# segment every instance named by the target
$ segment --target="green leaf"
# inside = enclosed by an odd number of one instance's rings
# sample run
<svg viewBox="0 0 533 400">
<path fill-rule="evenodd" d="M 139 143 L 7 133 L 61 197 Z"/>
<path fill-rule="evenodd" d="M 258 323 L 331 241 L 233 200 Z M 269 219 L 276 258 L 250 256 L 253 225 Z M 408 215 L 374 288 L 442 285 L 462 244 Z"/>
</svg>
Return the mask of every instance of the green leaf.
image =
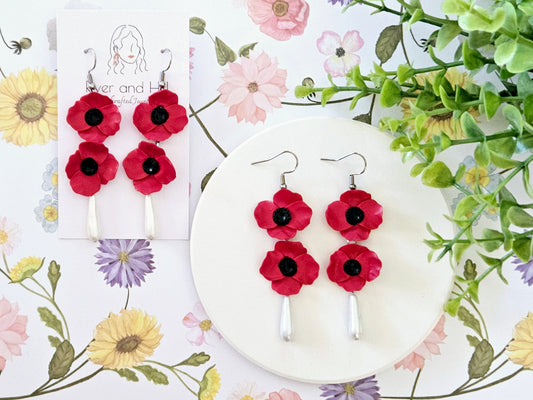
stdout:
<svg viewBox="0 0 533 400">
<path fill-rule="evenodd" d="M 523 104 L 523 106 L 525 119 L 530 125 L 533 121 L 533 95 L 529 95 L 524 99 Z"/>
<path fill-rule="evenodd" d="M 436 43 L 436 47 L 439 51 L 444 49 L 453 39 L 459 35 L 462 30 L 456 21 L 450 21 L 445 23 L 438 32 L 437 40 Z"/>
<path fill-rule="evenodd" d="M 527 15 L 529 16 L 533 16 L 533 2 L 527 0 L 525 1 L 521 1 L 519 5 L 518 6 L 519 9 Z"/>
<path fill-rule="evenodd" d="M 472 280 L 476 278 L 477 274 L 477 267 L 475 263 L 473 263 L 471 259 L 467 259 L 464 265 L 464 269 L 463 276 L 464 276 L 466 280 Z"/>
<path fill-rule="evenodd" d="M 421 20 L 425 15 L 422 9 L 420 8 L 416 8 L 412 14 L 411 18 L 409 20 L 408 25 L 409 27 L 413 24 Z"/>
<path fill-rule="evenodd" d="M 347 76 L 349 84 L 351 82 L 358 88 L 362 89 L 367 87 L 362 75 L 360 71 L 360 67 L 357 63 L 346 75 Z"/>
<path fill-rule="evenodd" d="M 514 239 L 512 243 L 512 249 L 515 253 L 522 261 L 527 262 L 531 259 L 531 249 L 532 239 L 527 237 L 520 237 Z"/>
<path fill-rule="evenodd" d="M 520 162 L 519 161 L 510 159 L 506 157 L 504 157 L 493 151 L 491 151 L 491 161 L 496 167 L 504 169 L 511 168 L 512 168 L 520 164 Z"/>
<path fill-rule="evenodd" d="M 482 92 L 482 96 L 483 104 L 486 116 L 490 120 L 495 114 L 499 107 L 501 103 L 501 99 L 499 95 L 492 92 L 493 91 L 485 90 L 485 86 Z"/>
<path fill-rule="evenodd" d="M 217 370 L 215 369 L 215 365 L 212 366 L 206 370 L 199 384 L 198 397 L 198 399 L 203 399 L 208 397 L 204 395 L 206 391 L 210 390 L 210 382 L 213 378 L 212 379 L 212 375 L 219 376 Z M 210 372 L 214 369 L 213 373 Z"/>
<path fill-rule="evenodd" d="M 501 5 L 501 7 L 504 11 L 505 15 L 504 23 L 502 27 L 506 30 L 511 32 L 515 32 L 518 30 L 517 17 L 516 13 L 515 8 L 511 3 L 506 2 Z"/>
<path fill-rule="evenodd" d="M 527 228 L 533 227 L 533 216 L 524 211 L 521 207 L 517 206 L 513 206 L 508 209 L 507 216 L 510 222 L 518 227 Z"/>
<path fill-rule="evenodd" d="M 460 307 L 461 298 L 457 297 L 449 300 L 445 303 L 444 310 L 446 312 L 450 315 L 454 317 L 457 315 L 459 307 Z"/>
<path fill-rule="evenodd" d="M 410 175 L 413 177 L 415 177 L 419 175 L 424 169 L 427 165 L 426 163 L 418 163 L 414 165 L 410 171 Z"/>
<path fill-rule="evenodd" d="M 526 165 L 523 169 L 522 181 L 526 192 L 530 198 L 533 198 L 533 187 L 531 186 L 530 179 L 530 174 L 529 165 Z"/>
<path fill-rule="evenodd" d="M 324 89 L 321 94 L 321 105 L 324 106 L 327 104 L 327 103 L 337 92 L 338 91 L 336 87 L 330 87 Z"/>
<path fill-rule="evenodd" d="M 295 97 L 299 98 L 303 98 L 314 92 L 314 88 L 307 86 L 299 85 L 295 87 Z"/>
<path fill-rule="evenodd" d="M 217 59 L 219 65 L 223 66 L 229 62 L 234 62 L 237 57 L 234 51 L 218 37 L 215 37 L 215 48 Z"/>
<path fill-rule="evenodd" d="M 533 41 L 521 37 L 517 43 L 516 51 L 513 56 L 511 60 L 506 64 L 506 69 L 511 73 L 520 73 L 526 71 L 528 71 L 533 68 Z"/>
<path fill-rule="evenodd" d="M 391 58 L 399 43 L 402 35 L 402 29 L 401 25 L 393 25 L 385 28 L 380 34 L 377 41 L 375 51 L 376 55 L 383 64 Z"/>
<path fill-rule="evenodd" d="M 469 243 L 456 243 L 453 245 L 453 249 L 452 251 L 454 259 L 456 264 L 460 262 L 465 251 L 469 248 L 471 244 Z"/>
<path fill-rule="evenodd" d="M 135 373 L 135 372 L 129 369 L 125 368 L 120 368 L 122 369 L 115 369 L 114 371 L 120 376 L 131 382 L 137 382 L 140 380 L 139 379 Z"/>
<path fill-rule="evenodd" d="M 238 51 L 238 55 L 240 56 L 249 57 L 249 52 L 254 49 L 258 42 L 252 42 L 254 43 L 247 44 L 242 46 Z"/>
<path fill-rule="evenodd" d="M 422 174 L 422 183 L 428 186 L 438 188 L 443 188 L 451 186 L 454 183 L 452 174 L 449 168 L 444 162 L 440 161 L 435 161 L 425 169 Z"/>
<path fill-rule="evenodd" d="M 461 126 L 467 137 L 472 138 L 484 138 L 485 134 L 483 132 L 479 127 L 477 123 L 471 114 L 467 112 L 462 114 L 460 120 Z"/>
<path fill-rule="evenodd" d="M 483 47 L 492 43 L 491 36 L 492 38 L 492 34 L 488 32 L 478 31 L 471 31 L 473 32 L 469 32 L 468 39 L 469 44 L 470 48 L 477 49 L 481 47 Z"/>
<path fill-rule="evenodd" d="M 479 207 L 479 202 L 477 196 L 473 195 L 469 195 L 471 196 L 467 196 L 460 200 L 455 209 L 453 218 L 456 220 L 464 220 L 468 219 L 473 212 L 475 208 Z"/>
<path fill-rule="evenodd" d="M 390 145 L 390 149 L 393 151 L 398 151 L 405 147 L 409 146 L 410 144 L 409 139 L 405 136 L 399 136 L 392 140 L 392 141 Z"/>
<path fill-rule="evenodd" d="M 48 338 L 49 341 L 51 346 L 54 348 L 60 347 L 59 346 L 62 342 L 63 341 L 59 338 L 54 336 L 49 335 Z"/>
<path fill-rule="evenodd" d="M 471 281 L 468 286 L 467 291 L 475 302 L 478 303 L 479 303 L 478 293 L 479 287 L 479 282 L 474 280 L 475 281 Z"/>
<path fill-rule="evenodd" d="M 477 379 L 483 377 L 489 370 L 493 360 L 494 355 L 494 351 L 492 346 L 487 340 L 483 339 L 475 348 L 475 350 L 469 362 L 468 368 L 468 372 L 470 379 Z"/>
<path fill-rule="evenodd" d="M 480 256 L 487 265 L 491 267 L 495 267 L 501 264 L 502 263 L 500 259 L 487 256 L 483 254 L 479 253 Z"/>
<path fill-rule="evenodd" d="M 423 110 L 427 110 L 435 105 L 436 99 L 437 99 L 433 92 L 425 90 L 424 90 L 419 93 L 417 98 L 416 101 L 415 106 Z"/>
<path fill-rule="evenodd" d="M 132 367 L 136 370 L 140 372 L 145 376 L 147 380 L 152 382 L 155 384 L 169 385 L 168 377 L 164 374 L 158 370 L 148 365 L 139 365 L 141 366 Z"/>
<path fill-rule="evenodd" d="M 205 175 L 201 182 L 201 191 L 203 192 L 209 181 L 216 170 L 216 168 L 215 168 Z"/>
<path fill-rule="evenodd" d="M 399 104 L 402 99 L 401 92 L 401 88 L 397 82 L 389 79 L 386 79 L 383 84 L 381 91 L 380 102 L 381 106 L 388 108 L 393 106 Z"/>
<path fill-rule="evenodd" d="M 501 8 L 496 8 L 491 16 L 484 8 L 478 6 L 474 6 L 476 13 L 470 12 L 460 15 L 458 19 L 461 28 L 468 31 L 477 30 L 489 32 L 495 32 L 502 27 L 505 21 L 505 11 Z"/>
<path fill-rule="evenodd" d="M 474 152 L 474 156 L 477 164 L 481 167 L 485 167 L 489 165 L 490 161 L 490 151 L 486 141 L 483 141 L 477 145 Z"/>
<path fill-rule="evenodd" d="M 481 326 L 480 323 L 475 317 L 469 310 L 462 306 L 460 306 L 458 310 L 458 315 L 457 313 L 458 318 L 463 324 L 464 326 L 469 328 L 473 330 L 480 336 L 482 336 Z"/>
<path fill-rule="evenodd" d="M 193 34 L 197 34 L 199 35 L 204 33 L 206 25 L 206 21 L 198 17 L 191 17 L 189 20 L 189 31 L 193 33 Z"/>
<path fill-rule="evenodd" d="M 467 340 L 470 345 L 471 346 L 475 348 L 480 342 L 480 339 L 474 336 L 470 335 L 466 335 Z"/>
<path fill-rule="evenodd" d="M 491 252 L 497 249 L 502 245 L 504 241 L 504 237 L 502 233 L 498 231 L 491 229 L 485 228 L 482 233 L 482 239 L 485 239 L 479 243 L 486 251 Z"/>
<path fill-rule="evenodd" d="M 518 96 L 522 97 L 526 97 L 530 95 L 533 95 L 533 81 L 527 72 L 523 72 L 519 74 L 518 79 L 517 90 Z"/>
<path fill-rule="evenodd" d="M 74 348 L 69 341 L 65 340 L 58 346 L 49 364 L 48 369 L 48 374 L 50 379 L 57 379 L 61 378 L 67 374 L 74 360 L 75 354 Z"/>
<path fill-rule="evenodd" d="M 40 316 L 40 319 L 44 322 L 46 326 L 54 330 L 59 334 L 61 338 L 64 338 L 63 330 L 62 325 L 58 318 L 46 307 L 40 307 L 37 309 Z"/>
<path fill-rule="evenodd" d="M 443 86 L 439 86 L 439 92 L 440 98 L 443 104 L 446 108 L 450 110 L 454 110 L 458 109 L 457 105 L 454 100 L 448 97 L 448 95 L 445 90 Z"/>
<path fill-rule="evenodd" d="M 397 77 L 400 84 L 402 84 L 413 77 L 414 75 L 414 71 L 412 67 L 410 65 L 406 64 L 400 64 L 397 69 Z"/>
<path fill-rule="evenodd" d="M 465 67 L 470 70 L 474 70 L 482 68 L 485 64 L 485 63 L 481 54 L 478 50 L 470 48 L 468 41 L 464 41 L 462 45 L 462 56 L 464 63 Z"/>
<path fill-rule="evenodd" d="M 179 363 L 178 365 L 180 366 L 184 365 L 193 366 L 197 367 L 209 361 L 210 360 L 210 356 L 203 352 L 199 352 L 201 353 L 194 353 L 186 359 Z"/>
<path fill-rule="evenodd" d="M 57 286 L 57 284 L 61 276 L 60 267 L 60 265 L 56 263 L 53 259 L 50 263 L 48 270 L 48 274 L 47 275 L 51 285 L 52 289 L 52 297 L 53 295 L 54 297 Z"/>
<path fill-rule="evenodd" d="M 504 116 L 509 122 L 515 131 L 522 135 L 523 129 L 523 123 L 522 116 L 519 110 L 513 105 L 508 104 L 504 106 L 502 111 Z"/>
<path fill-rule="evenodd" d="M 440 138 L 441 150 L 444 150 L 448 148 L 451 144 L 451 140 L 448 135 L 447 135 L 443 132 L 441 132 Z"/>
<path fill-rule="evenodd" d="M 492 140 L 488 141 L 489 149 L 501 155 L 506 157 L 510 157 L 514 154 L 516 147 L 516 139 L 512 137 L 502 138 L 503 139 Z"/>
<path fill-rule="evenodd" d="M 355 96 L 353 98 L 350 104 L 349 109 L 352 110 L 355 108 L 360 99 L 361 99 L 367 96 L 368 94 L 362 92 L 360 93 L 359 93 Z"/>
<path fill-rule="evenodd" d="M 441 4 L 441 9 L 443 13 L 447 14 L 456 15 L 460 15 L 464 14 L 468 12 L 470 8 L 470 2 L 462 0 L 444 0 Z"/>
</svg>

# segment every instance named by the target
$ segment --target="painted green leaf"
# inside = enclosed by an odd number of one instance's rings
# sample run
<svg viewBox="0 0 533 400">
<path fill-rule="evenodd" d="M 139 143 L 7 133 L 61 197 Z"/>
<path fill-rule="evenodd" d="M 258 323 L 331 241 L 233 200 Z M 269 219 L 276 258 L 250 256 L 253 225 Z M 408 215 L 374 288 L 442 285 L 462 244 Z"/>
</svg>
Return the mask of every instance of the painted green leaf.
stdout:
<svg viewBox="0 0 533 400">
<path fill-rule="evenodd" d="M 393 25 L 385 28 L 380 34 L 377 41 L 375 51 L 376 55 L 381 62 L 384 63 L 390 59 L 394 53 L 400 41 L 402 34 L 402 29 L 401 25 Z"/>
<path fill-rule="evenodd" d="M 514 239 L 512 245 L 512 249 L 515 253 L 522 261 L 527 262 L 531 259 L 531 249 L 532 239 L 527 237 L 520 237 Z"/>
<path fill-rule="evenodd" d="M 481 167 L 485 167 L 489 165 L 490 161 L 490 152 L 486 141 L 483 141 L 477 145 L 474 152 L 474 156 L 477 164 Z"/>
<path fill-rule="evenodd" d="M 474 352 L 469 362 L 468 368 L 468 372 L 470 379 L 477 379 L 483 377 L 489 370 L 493 360 L 494 355 L 494 351 L 492 346 L 487 340 L 483 339 L 475 348 Z"/>
<path fill-rule="evenodd" d="M 461 300 L 461 298 L 454 298 L 447 301 L 444 307 L 444 311 L 448 313 L 450 315 L 454 317 L 457 315 Z"/>
<path fill-rule="evenodd" d="M 436 44 L 436 49 L 440 50 L 444 49 L 453 39 L 457 37 L 462 30 L 456 21 L 449 21 L 442 26 L 438 33 Z"/>
<path fill-rule="evenodd" d="M 483 104 L 486 116 L 490 120 L 495 114 L 499 107 L 501 103 L 501 99 L 499 95 L 488 90 L 483 90 L 482 93 Z"/>
<path fill-rule="evenodd" d="M 210 360 L 210 356 L 204 352 L 199 352 L 201 353 L 194 353 L 186 359 L 179 363 L 178 365 L 198 366 L 202 365 Z"/>
<path fill-rule="evenodd" d="M 466 335 L 467 340 L 470 346 L 474 347 L 474 348 L 480 343 L 480 339 L 472 335 Z"/>
<path fill-rule="evenodd" d="M 136 370 L 140 372 L 145 376 L 147 380 L 153 382 L 154 384 L 169 385 L 168 377 L 164 374 L 158 370 L 148 365 L 139 365 L 141 366 L 132 367 Z"/>
<path fill-rule="evenodd" d="M 470 259 L 467 259 L 464 265 L 464 269 L 463 274 L 466 280 L 472 280 L 476 278 L 477 274 L 477 267 L 475 263 Z"/>
<path fill-rule="evenodd" d="M 467 137 L 472 138 L 482 138 L 486 136 L 479 127 L 477 123 L 471 114 L 467 112 L 462 114 L 460 120 L 461 126 Z"/>
<path fill-rule="evenodd" d="M 214 375 L 210 373 L 215 367 L 215 365 L 212 366 L 206 370 L 199 384 L 198 397 L 198 399 L 203 399 L 208 397 L 204 395 L 206 394 L 206 391 L 210 390 L 210 383 L 209 385 L 210 380 L 210 376 Z M 216 368 L 214 371 L 215 375 L 218 375 Z"/>
<path fill-rule="evenodd" d="M 522 135 L 523 129 L 523 123 L 522 116 L 519 110 L 513 105 L 508 104 L 504 106 L 502 111 L 504 116 L 509 122 L 515 131 Z"/>
<path fill-rule="evenodd" d="M 389 79 L 386 79 L 384 82 L 381 90 L 380 103 L 384 107 L 389 108 L 399 103 L 402 99 L 401 92 L 401 88 L 397 82 Z"/>
<path fill-rule="evenodd" d="M 189 20 L 189 28 L 190 32 L 194 33 L 199 35 L 204 33 L 206 25 L 206 21 L 198 17 L 191 17 Z"/>
<path fill-rule="evenodd" d="M 254 43 L 247 44 L 242 46 L 238 51 L 238 55 L 240 56 L 249 57 L 249 52 L 254 49 L 258 42 L 254 42 Z"/>
<path fill-rule="evenodd" d="M 521 207 L 517 206 L 513 206 L 508 209 L 507 216 L 510 222 L 518 227 L 527 228 L 533 227 L 533 216 L 524 211 Z"/>
<path fill-rule="evenodd" d="M 54 330 L 59 334 L 61 338 L 64 338 L 62 323 L 60 321 L 48 308 L 44 307 L 38 307 L 38 312 L 40 316 L 40 319 L 44 322 L 46 326 Z"/>
<path fill-rule="evenodd" d="M 479 287 L 479 282 L 474 280 L 470 282 L 467 288 L 467 292 L 469 293 L 471 297 L 474 302 L 479 303 L 478 293 Z"/>
<path fill-rule="evenodd" d="M 129 369 L 125 368 L 120 368 L 122 369 L 113 370 L 118 373 L 118 375 L 124 378 L 128 381 L 134 382 L 138 382 L 140 380 L 139 379 L 135 372 Z"/>
<path fill-rule="evenodd" d="M 443 13 L 447 14 L 456 15 L 460 15 L 464 14 L 468 12 L 470 8 L 470 2 L 462 0 L 444 0 L 441 4 L 441 9 Z"/>
<path fill-rule="evenodd" d="M 53 336 L 49 335 L 48 338 L 49 341 L 51 346 L 54 348 L 58 348 L 62 341 L 60 338 Z"/>
<path fill-rule="evenodd" d="M 65 340 L 58 346 L 49 364 L 48 370 L 48 374 L 50 379 L 57 379 L 61 378 L 67 374 L 74 360 L 75 354 L 74 348 L 69 341 Z"/>
<path fill-rule="evenodd" d="M 459 16 L 458 21 L 462 29 L 470 31 L 475 30 L 490 32 L 495 32 L 502 27 L 505 21 L 505 11 L 501 8 L 496 8 L 491 16 L 484 8 L 477 6 L 474 7 L 476 13 L 469 12 Z"/>
<path fill-rule="evenodd" d="M 201 182 L 201 191 L 203 192 L 209 181 L 212 176 L 216 170 L 216 168 L 214 169 L 205 175 Z"/>
<path fill-rule="evenodd" d="M 462 306 L 460 306 L 458 310 L 458 314 L 457 315 L 459 320 L 462 322 L 464 326 L 469 328 L 473 330 L 480 336 L 482 336 L 481 327 L 480 323 L 476 318 L 469 310 Z"/>
<path fill-rule="evenodd" d="M 499 248 L 503 244 L 504 238 L 503 234 L 501 232 L 491 229 L 485 228 L 482 233 L 482 237 L 483 241 L 478 242 L 486 251 L 491 252 Z"/>
<path fill-rule="evenodd" d="M 428 186 L 438 188 L 444 188 L 453 185 L 453 176 L 449 168 L 444 162 L 440 161 L 435 161 L 425 169 L 422 174 L 422 183 Z"/>
<path fill-rule="evenodd" d="M 52 295 L 54 295 L 57 287 L 57 284 L 61 276 L 60 267 L 60 265 L 56 263 L 53 259 L 50 263 L 48 270 L 48 274 L 47 275 L 51 285 L 52 289 Z"/>
<path fill-rule="evenodd" d="M 371 115 L 370 113 L 366 113 L 364 114 L 360 114 L 352 118 L 353 120 L 368 124 L 370 125 L 372 121 L 371 119 Z"/>
<path fill-rule="evenodd" d="M 218 37 L 215 37 L 215 48 L 217 59 L 219 65 L 223 66 L 229 62 L 234 62 L 237 57 L 234 51 Z"/>
</svg>

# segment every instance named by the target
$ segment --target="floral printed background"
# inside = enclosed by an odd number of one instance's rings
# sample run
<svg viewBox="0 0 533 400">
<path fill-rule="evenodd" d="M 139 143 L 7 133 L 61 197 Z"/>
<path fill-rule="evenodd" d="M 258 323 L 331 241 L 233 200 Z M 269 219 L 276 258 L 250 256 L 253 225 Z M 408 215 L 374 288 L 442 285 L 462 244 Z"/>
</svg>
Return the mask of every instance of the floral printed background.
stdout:
<svg viewBox="0 0 533 400">
<path fill-rule="evenodd" d="M 424 342 L 409 356 L 381 374 L 345 384 L 317 386 L 290 381 L 265 372 L 241 357 L 223 340 L 197 300 L 188 262 L 188 243 L 138 240 L 60 241 L 55 236 L 60 210 L 57 197 L 57 156 L 55 12 L 57 8 L 145 7 L 180 8 L 192 17 L 190 41 L 191 216 L 210 174 L 232 149 L 266 127 L 295 118 L 323 115 L 362 119 L 376 124 L 383 112 L 366 98 L 351 112 L 342 97 L 322 109 L 315 98 L 297 99 L 292 95 L 297 84 L 327 86 L 328 76 L 341 86 L 344 74 L 356 64 L 367 71 L 376 59 L 374 47 L 381 30 L 399 22 L 391 16 L 370 17 L 368 7 L 342 14 L 346 0 L 228 0 L 215 2 L 60 0 L 43 2 L 26 0 L 3 6 L 0 18 L 1 39 L 0 48 L 0 251 L 2 255 L 0 297 L 0 398 L 71 398 L 77 396 L 110 398 L 116 392 L 131 398 L 185 398 L 242 400 L 367 399 L 466 398 L 471 399 L 530 398 L 533 361 L 533 319 L 531 299 L 533 280 L 533 264 L 512 260 L 507 268 L 508 287 L 490 282 L 480 294 L 481 305 L 463 309 L 458 320 L 444 315 Z M 464 186 L 471 184 L 474 175 L 485 188 L 499 181 L 489 168 L 478 168 L 471 156 L 456 161 L 465 165 Z M 419 67 L 429 57 L 406 36 L 405 51 Z M 430 120 L 428 131 L 450 128 L 450 118 Z M 456 70 L 448 78 L 461 84 L 471 78 Z M 452 208 L 460 201 L 459 192 L 445 193 Z M 388 63 L 404 62 L 402 51 L 397 49 Z M 412 36 L 426 39 L 431 32 L 415 31 Z M 475 267 L 468 263 L 464 274 L 475 274 Z M 495 215 L 488 209 L 485 219 L 488 225 Z M 402 105 L 395 112 L 409 112 Z"/>
</svg>

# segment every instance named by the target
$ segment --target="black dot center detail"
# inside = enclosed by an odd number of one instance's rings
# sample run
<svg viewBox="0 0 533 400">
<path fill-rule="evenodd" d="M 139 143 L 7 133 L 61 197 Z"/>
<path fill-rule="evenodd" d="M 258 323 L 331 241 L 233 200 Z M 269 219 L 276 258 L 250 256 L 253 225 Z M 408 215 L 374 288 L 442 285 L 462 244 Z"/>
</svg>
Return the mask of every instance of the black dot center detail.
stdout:
<svg viewBox="0 0 533 400">
<path fill-rule="evenodd" d="M 85 114 L 84 118 L 86 123 L 90 126 L 96 126 L 103 122 L 104 117 L 102 112 L 98 109 L 97 108 L 93 108 L 88 110 Z"/>
<path fill-rule="evenodd" d="M 354 259 L 349 259 L 351 260 L 348 260 L 344 263 L 343 268 L 345 273 L 351 276 L 356 276 L 360 274 L 361 272 L 361 265 L 358 261 Z"/>
<path fill-rule="evenodd" d="M 350 225 L 356 225 L 363 221 L 365 215 L 363 211 L 358 207 L 350 207 L 346 212 L 345 214 L 346 220 Z"/>
<path fill-rule="evenodd" d="M 344 56 L 346 52 L 345 51 L 342 47 L 338 47 L 335 52 L 335 53 L 337 57 L 342 57 Z"/>
<path fill-rule="evenodd" d="M 80 165 L 80 169 L 85 175 L 90 176 L 94 175 L 97 173 L 98 169 L 98 163 L 92 158 L 86 158 L 84 159 L 83 159 Z"/>
<path fill-rule="evenodd" d="M 165 123 L 168 119 L 169 118 L 169 114 L 167 110 L 163 107 L 161 106 L 157 106 L 152 110 L 151 115 L 151 121 L 156 125 L 161 125 Z"/>
<path fill-rule="evenodd" d="M 159 172 L 160 168 L 160 166 L 157 160 L 153 158 L 149 157 L 143 163 L 143 171 L 149 175 L 153 175 Z"/>
<path fill-rule="evenodd" d="M 292 217 L 290 211 L 286 208 L 277 208 L 273 213 L 273 221 L 279 226 L 286 226 L 291 221 Z"/>
<path fill-rule="evenodd" d="M 289 257 L 285 257 L 279 262 L 278 266 L 282 274 L 287 277 L 291 277 L 295 275 L 297 272 L 297 265 L 295 261 L 291 258 Z"/>
</svg>

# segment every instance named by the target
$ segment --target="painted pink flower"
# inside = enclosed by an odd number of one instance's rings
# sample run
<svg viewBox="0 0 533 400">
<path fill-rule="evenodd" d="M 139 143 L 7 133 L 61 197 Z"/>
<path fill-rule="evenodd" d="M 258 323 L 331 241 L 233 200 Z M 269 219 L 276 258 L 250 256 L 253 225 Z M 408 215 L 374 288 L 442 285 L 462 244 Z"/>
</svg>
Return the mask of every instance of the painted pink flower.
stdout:
<svg viewBox="0 0 533 400">
<path fill-rule="evenodd" d="M 13 251 L 20 241 L 20 231 L 19 226 L 11 222 L 5 217 L 0 217 L 0 253 L 6 255 L 10 255 Z"/>
<path fill-rule="evenodd" d="M 242 56 L 239 62 L 229 63 L 229 69 L 225 69 L 223 78 L 224 82 L 218 89 L 221 94 L 219 101 L 229 107 L 228 116 L 236 116 L 238 122 L 243 120 L 255 124 L 260 121 L 264 122 L 266 118 L 266 111 L 271 112 L 273 108 L 281 108 L 280 98 L 289 90 L 285 87 L 287 71 L 279 68 L 277 58 L 270 58 L 266 53 L 250 51 L 249 58 Z"/>
<path fill-rule="evenodd" d="M 18 356 L 22 355 L 20 346 L 25 342 L 28 337 L 26 333 L 26 328 L 28 320 L 26 316 L 18 315 L 18 305 L 10 303 L 7 299 L 3 298 L 0 301 L 0 371 L 4 370 L 7 360 L 11 360 L 13 355 Z"/>
<path fill-rule="evenodd" d="M 300 396 L 297 393 L 287 389 L 282 389 L 278 392 L 273 392 L 269 394 L 269 400 L 302 400 Z"/>
<path fill-rule="evenodd" d="M 359 56 L 355 52 L 362 48 L 364 42 L 357 30 L 347 31 L 342 41 L 340 35 L 331 31 L 324 31 L 322 35 L 317 41 L 317 46 L 320 53 L 329 56 L 324 63 L 324 69 L 334 77 L 344 76 L 348 71 L 361 61 Z"/>
<path fill-rule="evenodd" d="M 186 336 L 188 341 L 192 344 L 198 346 L 204 343 L 213 345 L 223 337 L 220 334 L 216 329 L 209 318 L 200 302 L 197 302 L 193 308 L 193 312 L 189 312 L 183 319 L 183 324 L 190 329 Z"/>
<path fill-rule="evenodd" d="M 440 353 L 439 344 L 444 344 L 443 340 L 448 336 L 444 332 L 445 317 L 443 314 L 442 316 L 432 331 L 424 341 L 409 355 L 395 365 L 395 369 L 402 367 L 411 371 L 415 371 L 417 369 L 422 369 L 425 364 L 425 360 L 431 359 L 431 355 L 439 355 Z"/>
<path fill-rule="evenodd" d="M 247 0 L 248 9 L 248 13 L 254 23 L 260 25 L 260 31 L 278 40 L 284 41 L 289 39 L 294 35 L 302 35 L 307 24 L 309 13 L 309 6 L 307 2 L 303 0 Z"/>
<path fill-rule="evenodd" d="M 193 62 L 192 64 L 191 58 L 192 58 L 194 54 L 195 48 L 191 47 L 189 47 L 189 79 L 191 79 L 192 71 L 194 67 Z"/>
</svg>

